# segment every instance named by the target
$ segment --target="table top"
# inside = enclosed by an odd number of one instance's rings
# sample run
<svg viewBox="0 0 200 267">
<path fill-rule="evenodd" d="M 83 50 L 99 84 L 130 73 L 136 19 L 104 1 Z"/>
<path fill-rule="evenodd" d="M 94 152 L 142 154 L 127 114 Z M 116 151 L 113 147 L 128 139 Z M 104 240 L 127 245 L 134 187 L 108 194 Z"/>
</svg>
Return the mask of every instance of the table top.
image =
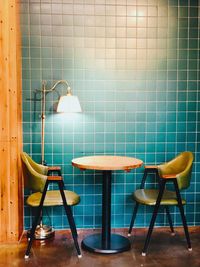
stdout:
<svg viewBox="0 0 200 267">
<path fill-rule="evenodd" d="M 120 170 L 129 171 L 132 169 L 142 166 L 143 162 L 140 160 L 135 158 L 123 156 L 102 155 L 97 155 L 99 156 L 88 156 L 72 159 L 72 164 L 73 166 L 83 170 L 87 169 L 94 170 Z"/>
</svg>

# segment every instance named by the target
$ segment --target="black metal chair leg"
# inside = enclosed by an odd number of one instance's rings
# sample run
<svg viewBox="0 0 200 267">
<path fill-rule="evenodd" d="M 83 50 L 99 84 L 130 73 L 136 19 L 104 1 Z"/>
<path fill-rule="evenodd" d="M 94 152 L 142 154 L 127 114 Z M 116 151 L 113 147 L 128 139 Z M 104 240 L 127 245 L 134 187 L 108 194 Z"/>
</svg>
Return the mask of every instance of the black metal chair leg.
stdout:
<svg viewBox="0 0 200 267">
<path fill-rule="evenodd" d="M 35 231 L 37 226 L 40 219 L 40 217 L 42 210 L 43 205 L 47 190 L 48 186 L 48 180 L 45 185 L 44 189 L 40 202 L 40 204 L 36 212 L 35 220 L 34 221 L 30 232 L 30 236 L 27 248 L 25 254 L 25 259 L 29 258 L 29 256 L 32 245 L 34 238 Z"/>
<path fill-rule="evenodd" d="M 154 226 L 157 215 L 159 208 L 162 197 L 164 192 L 166 181 L 162 179 L 160 183 L 160 186 L 158 195 L 156 203 L 154 209 L 152 217 L 149 228 L 145 242 L 145 244 L 142 252 L 142 256 L 146 256 L 146 254 L 149 244 L 151 236 Z"/>
<path fill-rule="evenodd" d="M 136 215 L 138 210 L 139 204 L 140 203 L 136 202 L 133 213 L 130 225 L 128 232 L 128 236 L 131 236 L 132 229 L 135 221 Z"/>
<path fill-rule="evenodd" d="M 146 178 L 148 174 L 149 170 L 148 172 L 148 169 L 145 169 L 144 172 L 141 183 L 140 188 L 141 189 L 143 189 L 145 184 Z"/>
<path fill-rule="evenodd" d="M 133 213 L 130 225 L 128 232 L 128 236 L 131 236 L 131 234 L 134 223 L 136 216 L 138 210 L 139 204 L 140 203 L 136 202 Z M 144 172 L 141 183 L 140 188 L 141 189 L 145 188 L 144 187 L 147 175 L 148 175 L 149 169 L 145 169 Z"/>
<path fill-rule="evenodd" d="M 176 192 L 178 203 L 179 208 L 183 224 L 186 238 L 188 246 L 188 250 L 191 251 L 192 251 L 191 243 L 188 229 L 186 218 L 184 213 L 184 209 L 182 203 L 182 201 L 179 189 L 178 184 L 176 179 L 174 179 L 174 184 Z"/>
<path fill-rule="evenodd" d="M 75 222 L 73 218 L 73 215 L 71 206 L 68 206 L 68 209 L 70 216 L 72 219 L 71 223 L 73 228 L 74 233 L 76 236 L 77 239 L 78 237 L 78 235 Z"/>
<path fill-rule="evenodd" d="M 64 185 L 63 181 L 61 181 L 62 185 L 61 183 L 62 190 L 61 195 L 63 200 L 63 196 L 64 196 L 66 203 L 69 216 L 70 219 L 69 224 L 70 222 L 70 227 L 74 228 L 73 229 L 73 232 L 77 239 L 78 235 L 75 222 L 74 221 L 72 211 L 71 206 L 67 205 L 67 203 L 64 192 Z"/>
<path fill-rule="evenodd" d="M 71 210 L 70 206 L 67 205 L 67 203 L 64 192 L 64 184 L 62 180 L 58 182 L 59 187 L 65 210 L 67 216 L 71 231 L 75 246 L 75 247 L 77 251 L 78 257 L 80 258 L 82 257 L 78 242 L 77 237 L 77 233 L 73 216 Z"/>
<path fill-rule="evenodd" d="M 170 227 L 172 236 L 173 235 L 175 235 L 174 229 L 171 217 L 170 213 L 169 208 L 167 205 L 165 208 L 168 220 Z"/>
</svg>

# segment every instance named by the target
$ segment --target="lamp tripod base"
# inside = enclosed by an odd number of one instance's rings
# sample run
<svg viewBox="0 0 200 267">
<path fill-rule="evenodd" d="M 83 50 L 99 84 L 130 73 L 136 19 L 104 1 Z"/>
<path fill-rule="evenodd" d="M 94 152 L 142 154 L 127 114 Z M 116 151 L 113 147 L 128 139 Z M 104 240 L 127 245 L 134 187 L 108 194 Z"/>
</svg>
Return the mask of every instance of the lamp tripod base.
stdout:
<svg viewBox="0 0 200 267">
<path fill-rule="evenodd" d="M 36 240 L 43 240 L 53 237 L 55 235 L 55 231 L 51 226 L 45 225 L 38 225 L 36 228 L 35 232 L 34 237 Z M 30 234 L 31 230 L 28 230 L 27 233 L 27 238 L 30 238 Z"/>
</svg>

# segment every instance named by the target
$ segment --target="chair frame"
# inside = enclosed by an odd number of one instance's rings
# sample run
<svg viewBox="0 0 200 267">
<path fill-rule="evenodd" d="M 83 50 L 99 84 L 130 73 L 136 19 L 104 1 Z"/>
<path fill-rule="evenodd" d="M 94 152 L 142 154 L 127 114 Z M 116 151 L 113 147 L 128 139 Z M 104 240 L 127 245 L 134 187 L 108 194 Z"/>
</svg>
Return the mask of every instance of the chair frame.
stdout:
<svg viewBox="0 0 200 267">
<path fill-rule="evenodd" d="M 39 221 L 43 206 L 45 198 L 49 183 L 58 183 L 59 188 L 60 192 L 63 202 L 63 204 L 66 214 L 69 224 L 74 243 L 78 256 L 80 259 L 82 257 L 77 238 L 78 238 L 77 230 L 76 227 L 71 208 L 67 203 L 64 191 L 64 183 L 61 174 L 60 168 L 58 167 L 49 167 L 48 171 L 47 178 L 40 202 L 40 203 L 36 211 L 35 219 L 34 219 L 31 230 L 30 231 L 30 236 L 29 240 L 25 254 L 25 258 L 29 258 L 29 256 L 32 245 L 34 238 L 35 231 Z M 50 172 L 53 172 L 56 171 L 58 175 L 59 176 L 49 176 Z"/>
<path fill-rule="evenodd" d="M 157 199 L 154 208 L 148 231 L 145 242 L 142 252 L 142 256 L 146 256 L 154 226 L 158 212 L 165 188 L 166 183 L 169 182 L 173 182 L 177 198 L 179 210 L 180 212 L 183 225 L 187 242 L 189 252 L 190 251 L 192 250 L 190 238 L 186 219 L 182 202 L 182 200 L 176 177 L 176 175 L 166 175 L 160 176 L 158 172 L 158 167 L 156 166 L 146 166 L 143 177 L 141 182 L 140 189 L 144 189 L 145 184 L 147 176 L 150 173 L 154 173 L 158 179 L 159 183 L 159 191 Z M 138 209 L 140 203 L 136 202 L 135 207 L 133 213 L 128 233 L 129 237 L 130 236 L 135 220 Z M 165 208 L 170 227 L 172 234 L 175 235 L 171 217 L 168 206 L 165 206 Z"/>
</svg>

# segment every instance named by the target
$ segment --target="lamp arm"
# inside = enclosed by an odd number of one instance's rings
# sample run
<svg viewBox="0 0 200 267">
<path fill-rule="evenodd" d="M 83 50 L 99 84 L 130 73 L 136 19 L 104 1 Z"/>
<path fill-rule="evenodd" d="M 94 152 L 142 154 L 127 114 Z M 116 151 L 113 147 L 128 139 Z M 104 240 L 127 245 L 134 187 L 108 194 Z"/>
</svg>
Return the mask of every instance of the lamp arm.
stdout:
<svg viewBox="0 0 200 267">
<path fill-rule="evenodd" d="M 36 94 L 38 92 L 42 92 L 43 94 L 46 93 L 54 91 L 58 84 L 63 83 L 67 85 L 67 93 L 70 93 L 71 95 L 71 89 L 67 80 L 60 80 L 56 82 L 52 87 L 53 88 L 47 89 L 46 88 L 46 81 L 43 81 L 42 84 L 42 89 L 37 89 L 35 90 Z"/>
<path fill-rule="evenodd" d="M 67 85 L 67 89 L 69 87 L 69 83 L 65 80 L 60 80 L 58 81 L 52 86 L 53 87 L 47 90 L 46 91 L 46 92 L 50 92 L 54 91 L 58 84 L 63 83 Z"/>
</svg>

